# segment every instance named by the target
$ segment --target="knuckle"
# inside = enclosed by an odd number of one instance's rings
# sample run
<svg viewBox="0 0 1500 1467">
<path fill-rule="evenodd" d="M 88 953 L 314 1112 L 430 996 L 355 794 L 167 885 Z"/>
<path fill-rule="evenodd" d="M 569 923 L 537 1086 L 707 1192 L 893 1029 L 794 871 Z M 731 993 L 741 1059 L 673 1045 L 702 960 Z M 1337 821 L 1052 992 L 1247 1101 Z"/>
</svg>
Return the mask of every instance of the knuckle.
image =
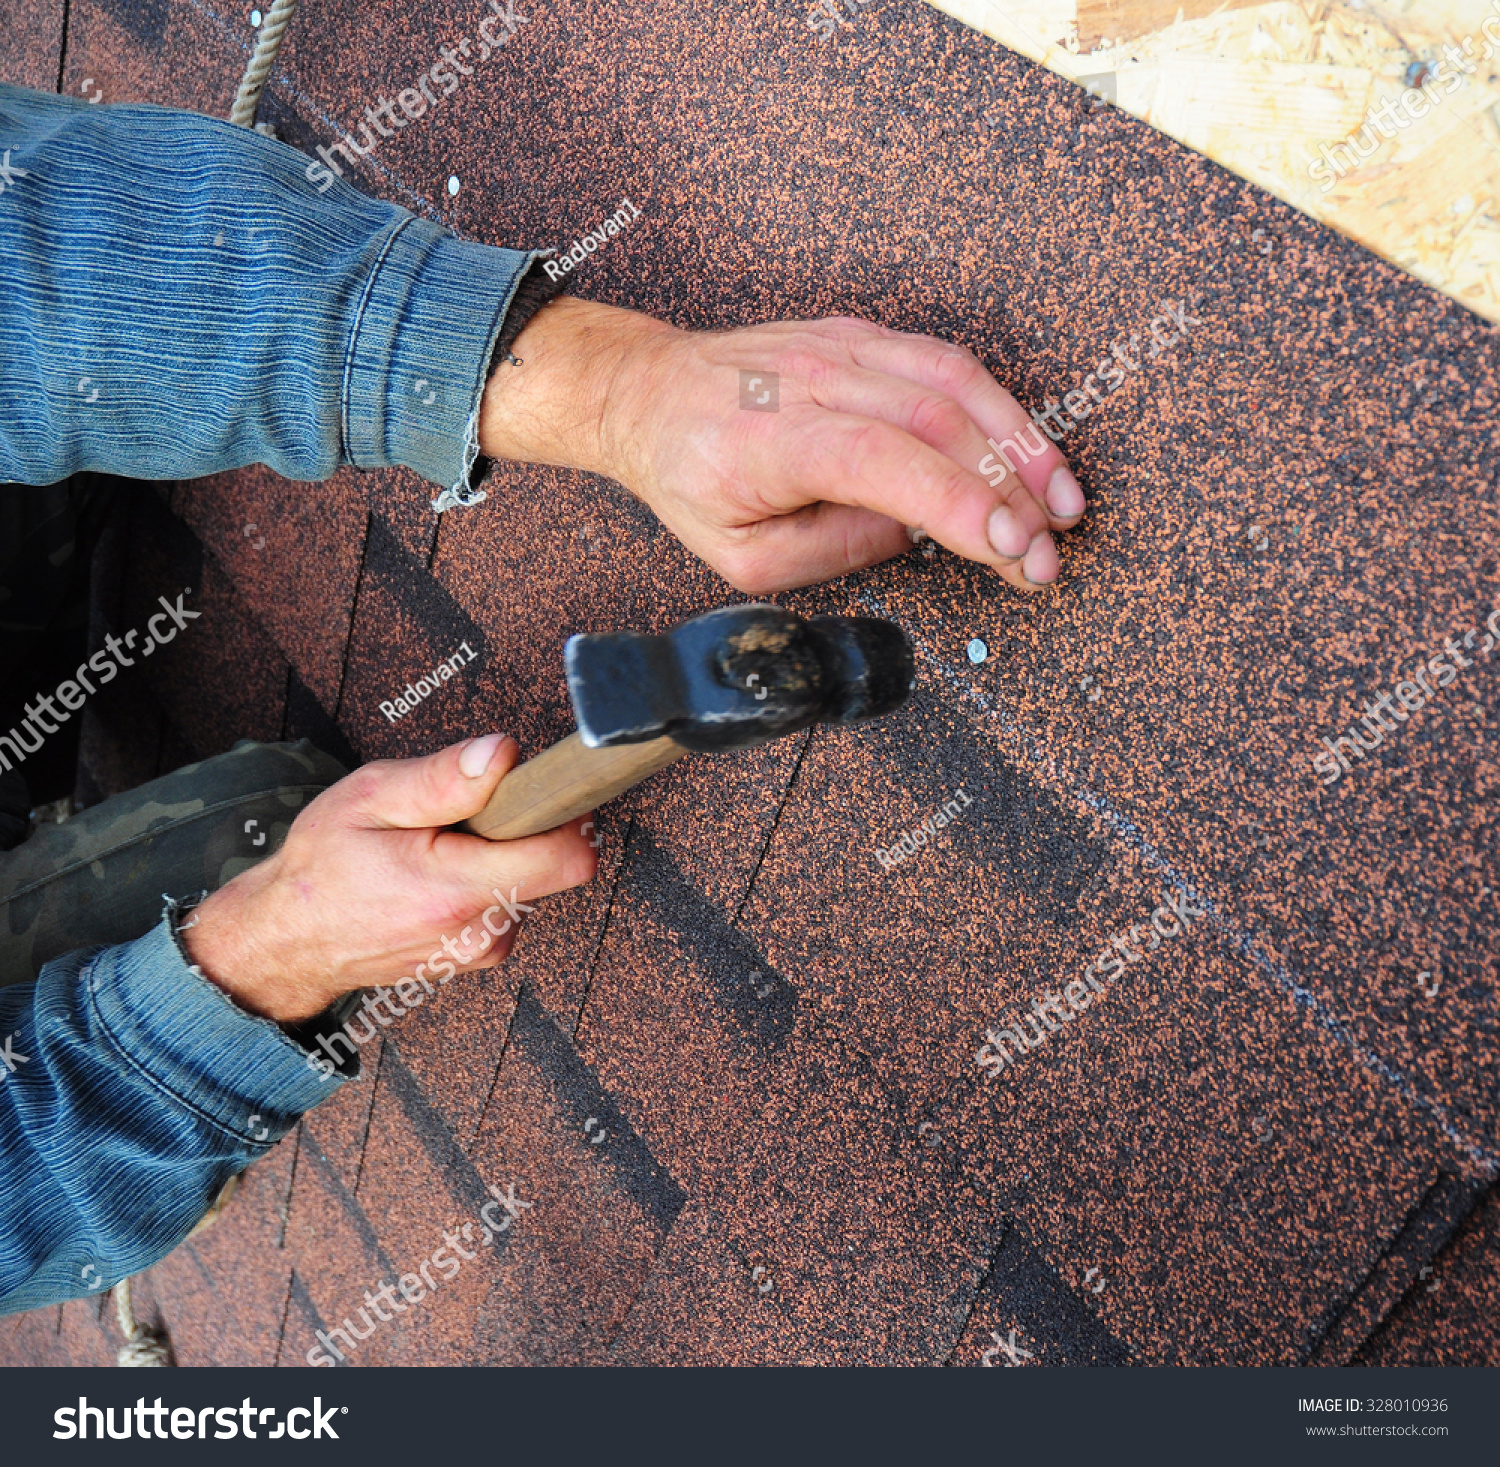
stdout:
<svg viewBox="0 0 1500 1467">
<path fill-rule="evenodd" d="M 348 776 L 344 782 L 347 795 L 352 802 L 362 805 L 374 800 L 379 793 L 393 761 L 378 760 L 365 765 Z"/>
<path fill-rule="evenodd" d="M 720 552 L 713 567 L 737 589 L 752 594 L 777 589 L 776 575 L 780 562 L 774 540 L 764 523 L 736 528 L 725 535 Z M 805 506 L 786 518 L 797 519 L 806 515 L 809 509 Z"/>
<path fill-rule="evenodd" d="M 743 549 L 731 549 L 720 556 L 715 569 L 736 589 L 746 594 L 755 595 L 766 593 L 773 588 L 762 553 L 757 550 Z"/>
<path fill-rule="evenodd" d="M 293 819 L 287 835 L 288 843 L 314 828 L 326 818 L 337 811 L 339 805 L 346 795 L 345 787 L 352 776 L 347 776 L 344 780 L 323 790 L 299 810 Z"/>
<path fill-rule="evenodd" d="M 819 324 L 824 327 L 830 328 L 841 337 L 851 337 L 896 334 L 881 325 L 856 317 L 845 315 L 824 318 Z"/>
<path fill-rule="evenodd" d="M 952 392 L 972 384 L 984 370 L 974 355 L 965 348 L 948 343 L 939 343 L 934 353 L 932 364 L 933 376 L 944 391 Z"/>
<path fill-rule="evenodd" d="M 969 423 L 968 416 L 959 404 L 943 392 L 929 392 L 920 395 L 912 405 L 909 420 L 912 433 L 927 442 L 947 443 L 960 436 Z"/>
<path fill-rule="evenodd" d="M 890 424 L 877 420 L 868 420 L 848 428 L 845 449 L 848 458 L 858 465 L 878 459 L 893 452 L 904 436 Z"/>
<path fill-rule="evenodd" d="M 1034 535 L 1048 528 L 1049 522 L 1045 510 L 1017 479 L 1010 485 L 1001 485 L 1001 492 L 1009 508 Z"/>
<path fill-rule="evenodd" d="M 823 380 L 830 370 L 827 343 L 814 338 L 797 337 L 786 344 L 778 353 L 776 368 L 783 376 L 806 382 L 810 385 Z"/>
<path fill-rule="evenodd" d="M 423 796 L 432 804 L 444 804 L 457 797 L 465 782 L 459 770 L 457 756 L 432 759 L 424 764 L 421 774 Z"/>
<path fill-rule="evenodd" d="M 974 502 L 976 493 L 974 477 L 956 466 L 952 470 L 944 473 L 934 484 L 930 498 L 940 512 L 946 514 L 954 512 Z"/>
</svg>

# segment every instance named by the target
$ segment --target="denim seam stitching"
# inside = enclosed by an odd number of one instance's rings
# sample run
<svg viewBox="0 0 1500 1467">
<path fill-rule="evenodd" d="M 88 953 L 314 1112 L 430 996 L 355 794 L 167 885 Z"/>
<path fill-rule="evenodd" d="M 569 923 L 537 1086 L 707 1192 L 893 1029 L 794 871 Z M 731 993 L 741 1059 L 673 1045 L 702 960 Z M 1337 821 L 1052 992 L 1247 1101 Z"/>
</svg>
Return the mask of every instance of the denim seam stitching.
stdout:
<svg viewBox="0 0 1500 1467">
<path fill-rule="evenodd" d="M 359 468 L 354 459 L 350 416 L 350 398 L 354 362 L 363 319 L 374 293 L 380 275 L 401 233 L 410 225 L 417 223 L 416 216 L 408 214 L 406 218 L 398 220 L 372 269 L 354 318 L 347 349 L 341 396 L 341 425 L 344 444 L 344 459 L 352 465 Z"/>
<path fill-rule="evenodd" d="M 101 1033 L 120 1060 L 151 1087 L 172 1101 L 183 1110 L 245 1147 L 250 1162 L 272 1149 L 268 1146 L 257 1149 L 241 1134 L 185 1096 L 178 1093 L 163 1079 L 144 1067 L 128 1050 L 99 1007 L 93 973 L 98 963 L 105 953 L 114 949 L 104 948 L 90 960 L 80 975 L 89 1012 L 98 1025 Z M 214 989 L 237 1014 L 253 1019 L 258 1017 L 238 1008 L 222 990 Z M 268 1020 L 259 1020 L 269 1025 L 294 1052 L 297 1047 Z"/>
</svg>

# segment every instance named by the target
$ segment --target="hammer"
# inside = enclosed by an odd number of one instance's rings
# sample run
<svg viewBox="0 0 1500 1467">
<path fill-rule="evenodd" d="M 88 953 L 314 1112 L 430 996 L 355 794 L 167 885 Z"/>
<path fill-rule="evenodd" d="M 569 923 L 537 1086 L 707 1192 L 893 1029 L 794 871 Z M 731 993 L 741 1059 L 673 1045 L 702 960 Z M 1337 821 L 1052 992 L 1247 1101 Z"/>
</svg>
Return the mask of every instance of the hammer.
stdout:
<svg viewBox="0 0 1500 1467">
<path fill-rule="evenodd" d="M 829 616 L 806 619 L 766 603 L 720 608 L 659 635 L 625 632 L 573 636 L 566 642 L 564 667 L 579 730 L 507 775 L 486 807 L 459 827 L 492 840 L 508 840 L 550 830 L 612 799 L 690 751 L 720 751 L 754 746 L 819 722 L 846 723 L 880 716 L 904 704 L 916 680 L 911 643 L 896 624 L 875 618 Z"/>
</svg>

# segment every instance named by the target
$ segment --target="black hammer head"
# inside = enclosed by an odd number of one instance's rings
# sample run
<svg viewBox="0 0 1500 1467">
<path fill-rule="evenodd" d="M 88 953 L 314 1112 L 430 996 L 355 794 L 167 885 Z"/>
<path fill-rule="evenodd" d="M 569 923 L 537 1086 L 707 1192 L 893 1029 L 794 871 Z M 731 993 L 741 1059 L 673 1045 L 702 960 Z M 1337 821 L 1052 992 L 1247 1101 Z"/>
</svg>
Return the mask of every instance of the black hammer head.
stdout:
<svg viewBox="0 0 1500 1467">
<path fill-rule="evenodd" d="M 805 619 L 766 603 L 723 608 L 688 621 L 660 636 L 629 632 L 572 636 L 565 647 L 567 681 L 583 743 L 591 748 L 638 742 L 668 735 L 689 750 L 712 751 L 754 745 L 820 721 L 849 722 L 875 717 L 900 707 L 914 686 L 914 657 L 907 636 L 892 622 L 871 618 L 825 617 Z"/>
</svg>

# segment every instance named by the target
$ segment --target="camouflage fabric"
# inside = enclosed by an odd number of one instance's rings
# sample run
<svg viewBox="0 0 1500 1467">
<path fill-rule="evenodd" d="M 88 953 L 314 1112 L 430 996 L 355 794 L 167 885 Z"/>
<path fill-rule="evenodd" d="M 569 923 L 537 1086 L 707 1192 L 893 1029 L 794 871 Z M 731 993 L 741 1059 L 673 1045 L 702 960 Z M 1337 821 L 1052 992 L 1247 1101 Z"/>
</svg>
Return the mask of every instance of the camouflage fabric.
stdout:
<svg viewBox="0 0 1500 1467">
<path fill-rule="evenodd" d="M 39 825 L 19 847 L 0 855 L 0 986 L 33 980 L 47 961 L 80 947 L 118 944 L 141 937 L 160 920 L 166 895 L 177 897 L 215 889 L 280 848 L 299 809 L 347 773 L 341 764 L 307 742 L 265 744 L 244 740 L 227 753 L 181 769 L 79 813 L 62 825 Z"/>
</svg>

